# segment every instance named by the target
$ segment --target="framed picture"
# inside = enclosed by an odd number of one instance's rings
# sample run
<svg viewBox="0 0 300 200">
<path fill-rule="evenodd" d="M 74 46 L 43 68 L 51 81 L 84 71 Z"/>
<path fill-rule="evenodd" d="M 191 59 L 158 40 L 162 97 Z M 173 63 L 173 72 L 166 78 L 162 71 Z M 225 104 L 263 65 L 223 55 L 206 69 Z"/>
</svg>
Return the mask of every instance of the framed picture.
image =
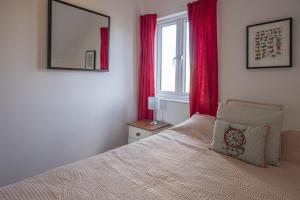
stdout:
<svg viewBox="0 0 300 200">
<path fill-rule="evenodd" d="M 85 68 L 89 70 L 95 70 L 96 56 L 96 51 L 94 50 L 88 50 L 90 51 L 86 51 L 85 54 Z"/>
<path fill-rule="evenodd" d="M 283 19 L 264 23 L 247 26 L 247 69 L 267 68 L 271 68 L 292 67 L 292 18 Z"/>
</svg>

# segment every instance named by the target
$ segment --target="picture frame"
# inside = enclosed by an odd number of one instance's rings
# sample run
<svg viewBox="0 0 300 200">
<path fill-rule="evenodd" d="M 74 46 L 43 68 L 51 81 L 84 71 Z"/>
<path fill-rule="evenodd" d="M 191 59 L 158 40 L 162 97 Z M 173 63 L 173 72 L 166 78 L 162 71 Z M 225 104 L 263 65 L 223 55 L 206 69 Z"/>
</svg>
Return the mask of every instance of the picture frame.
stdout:
<svg viewBox="0 0 300 200">
<path fill-rule="evenodd" d="M 85 69 L 88 70 L 95 70 L 96 60 L 96 51 L 94 50 L 89 50 L 85 52 Z"/>
<path fill-rule="evenodd" d="M 247 69 L 277 68 L 292 67 L 292 56 L 293 52 L 292 43 L 292 32 L 293 20 L 294 19 L 290 18 L 283 19 L 261 23 L 247 26 Z"/>
</svg>

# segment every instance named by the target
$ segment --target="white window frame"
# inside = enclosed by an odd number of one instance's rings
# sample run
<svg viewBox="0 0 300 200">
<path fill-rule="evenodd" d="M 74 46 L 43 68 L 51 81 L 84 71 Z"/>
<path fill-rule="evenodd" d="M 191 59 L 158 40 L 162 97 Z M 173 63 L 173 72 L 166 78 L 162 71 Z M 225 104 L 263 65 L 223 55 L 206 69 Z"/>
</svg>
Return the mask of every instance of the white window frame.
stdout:
<svg viewBox="0 0 300 200">
<path fill-rule="evenodd" d="M 156 68 L 155 66 L 156 74 L 156 82 L 155 86 L 156 90 L 156 96 L 160 98 L 165 99 L 180 101 L 189 102 L 189 93 L 185 92 L 185 84 L 186 70 L 185 66 L 186 60 L 186 42 L 185 42 L 187 34 L 186 23 L 188 20 L 186 11 L 177 15 L 159 19 L 158 22 L 156 40 L 157 38 L 156 51 Z M 177 42 L 176 52 L 177 56 L 174 58 L 176 63 L 176 70 L 175 84 L 176 84 L 175 88 L 175 92 L 161 91 L 161 73 L 162 65 L 161 67 L 162 59 L 161 57 L 162 53 L 162 47 L 161 49 L 162 41 L 162 27 L 170 25 L 174 25 L 172 24 L 177 24 L 177 39 L 176 44 Z"/>
</svg>

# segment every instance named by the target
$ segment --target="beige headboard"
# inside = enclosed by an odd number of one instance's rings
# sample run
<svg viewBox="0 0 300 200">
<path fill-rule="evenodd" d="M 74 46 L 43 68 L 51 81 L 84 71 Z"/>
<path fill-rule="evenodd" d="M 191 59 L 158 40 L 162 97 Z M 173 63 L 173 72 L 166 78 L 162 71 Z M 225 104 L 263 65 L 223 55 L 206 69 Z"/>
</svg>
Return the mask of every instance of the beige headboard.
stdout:
<svg viewBox="0 0 300 200">
<path fill-rule="evenodd" d="M 248 101 L 235 99 L 229 99 L 225 102 L 228 104 L 245 105 L 254 107 L 267 109 L 272 110 L 277 110 L 282 111 L 284 110 L 284 106 L 282 105 L 273 104 L 261 103 Z"/>
</svg>

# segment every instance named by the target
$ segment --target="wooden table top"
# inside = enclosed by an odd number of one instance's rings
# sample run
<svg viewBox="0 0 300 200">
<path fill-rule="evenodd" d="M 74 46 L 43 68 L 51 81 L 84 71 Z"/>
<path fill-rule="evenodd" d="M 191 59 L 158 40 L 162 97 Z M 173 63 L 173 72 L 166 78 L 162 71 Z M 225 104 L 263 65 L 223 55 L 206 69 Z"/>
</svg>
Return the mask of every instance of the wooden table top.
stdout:
<svg viewBox="0 0 300 200">
<path fill-rule="evenodd" d="M 128 124 L 129 126 L 133 126 L 134 127 L 139 128 L 150 131 L 155 131 L 162 128 L 170 127 L 173 125 L 171 124 L 166 122 L 158 121 L 157 120 L 155 121 L 159 123 L 156 125 L 151 124 L 152 120 L 140 120 L 142 121 L 137 121 L 129 123 Z"/>
</svg>

